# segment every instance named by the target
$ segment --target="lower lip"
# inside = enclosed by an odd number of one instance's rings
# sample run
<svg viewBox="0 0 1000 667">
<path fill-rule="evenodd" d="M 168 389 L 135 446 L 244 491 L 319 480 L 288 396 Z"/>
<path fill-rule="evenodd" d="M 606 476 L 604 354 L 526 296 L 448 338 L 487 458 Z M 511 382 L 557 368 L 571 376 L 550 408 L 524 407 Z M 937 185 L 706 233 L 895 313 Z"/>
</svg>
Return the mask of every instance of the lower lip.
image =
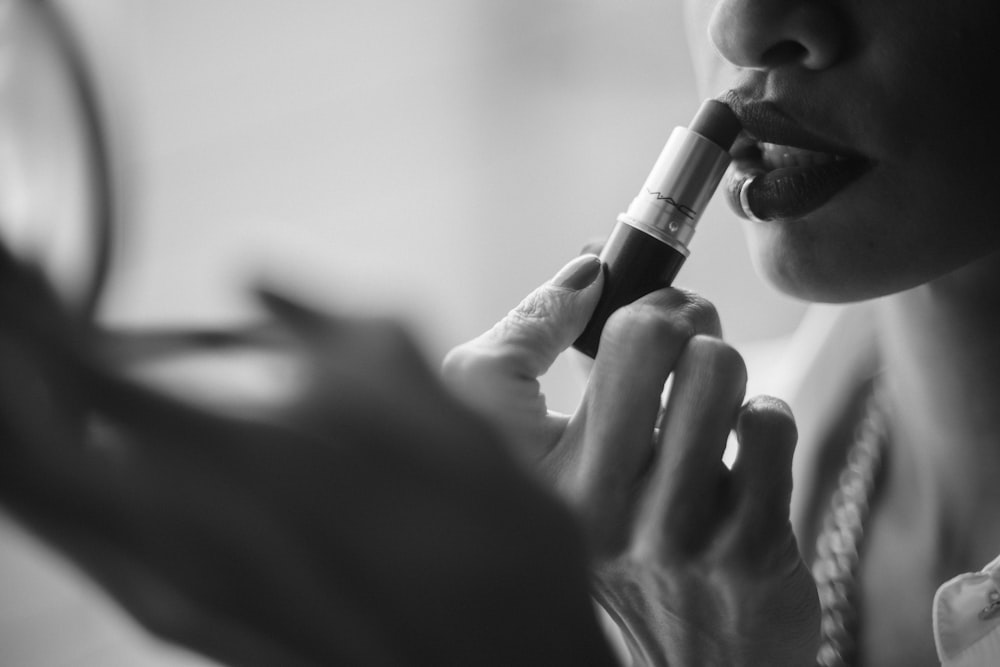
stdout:
<svg viewBox="0 0 1000 667">
<path fill-rule="evenodd" d="M 727 189 L 731 206 L 744 217 L 750 212 L 757 220 L 791 220 L 803 217 L 820 207 L 860 177 L 871 167 L 867 160 L 856 158 L 846 158 L 820 165 L 805 167 L 789 167 L 766 171 L 758 159 L 744 158 L 735 161 L 727 177 Z M 744 195 L 745 202 L 741 202 L 740 191 L 752 176 L 753 180 Z M 749 204 L 750 211 L 744 211 L 744 204 Z"/>
</svg>

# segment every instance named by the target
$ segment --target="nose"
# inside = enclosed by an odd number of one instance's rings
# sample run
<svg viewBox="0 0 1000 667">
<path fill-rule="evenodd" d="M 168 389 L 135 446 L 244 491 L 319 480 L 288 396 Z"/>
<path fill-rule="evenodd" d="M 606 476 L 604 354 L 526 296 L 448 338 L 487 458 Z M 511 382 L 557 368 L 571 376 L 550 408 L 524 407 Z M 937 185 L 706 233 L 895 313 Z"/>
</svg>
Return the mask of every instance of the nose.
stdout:
<svg viewBox="0 0 1000 667">
<path fill-rule="evenodd" d="M 722 56 L 739 67 L 762 70 L 796 64 L 811 70 L 820 70 L 832 67 L 841 57 L 845 47 L 845 27 L 842 19 L 830 0 L 720 0 L 716 6 L 709 24 L 709 35 Z"/>
</svg>

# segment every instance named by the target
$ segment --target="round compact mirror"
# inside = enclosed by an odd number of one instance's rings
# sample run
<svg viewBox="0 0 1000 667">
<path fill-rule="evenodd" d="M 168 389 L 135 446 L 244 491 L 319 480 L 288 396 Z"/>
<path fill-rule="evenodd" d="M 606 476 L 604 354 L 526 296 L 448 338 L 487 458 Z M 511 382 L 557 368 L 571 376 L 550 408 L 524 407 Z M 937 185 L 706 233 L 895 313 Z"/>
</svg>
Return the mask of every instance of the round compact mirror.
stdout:
<svg viewBox="0 0 1000 667">
<path fill-rule="evenodd" d="M 16 256 L 40 266 L 68 306 L 84 315 L 92 315 L 107 272 L 112 219 L 111 188 L 106 152 L 93 94 L 82 58 L 55 7 L 43 0 L 0 0 L 0 241 Z"/>
</svg>

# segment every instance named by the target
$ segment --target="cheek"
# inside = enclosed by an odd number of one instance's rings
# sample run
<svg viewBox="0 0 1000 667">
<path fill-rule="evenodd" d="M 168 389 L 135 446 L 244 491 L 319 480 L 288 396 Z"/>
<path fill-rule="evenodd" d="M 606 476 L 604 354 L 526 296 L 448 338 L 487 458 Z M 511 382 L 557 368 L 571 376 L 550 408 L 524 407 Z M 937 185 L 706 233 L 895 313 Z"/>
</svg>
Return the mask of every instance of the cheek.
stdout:
<svg viewBox="0 0 1000 667">
<path fill-rule="evenodd" d="M 857 65 L 850 65 L 877 124 L 884 127 L 883 136 L 890 141 L 879 147 L 895 157 L 935 152 L 940 160 L 961 157 L 978 161 L 998 148 L 997 117 L 990 92 L 996 80 L 996 46 L 1000 20 L 1000 11 L 995 0 L 897 0 L 885 2 L 858 2 L 856 7 Z"/>
<path fill-rule="evenodd" d="M 713 97 L 729 89 L 740 70 L 729 63 L 719 54 L 708 35 L 708 25 L 716 3 L 703 0 L 686 0 L 684 9 L 685 31 L 699 97 Z"/>
</svg>

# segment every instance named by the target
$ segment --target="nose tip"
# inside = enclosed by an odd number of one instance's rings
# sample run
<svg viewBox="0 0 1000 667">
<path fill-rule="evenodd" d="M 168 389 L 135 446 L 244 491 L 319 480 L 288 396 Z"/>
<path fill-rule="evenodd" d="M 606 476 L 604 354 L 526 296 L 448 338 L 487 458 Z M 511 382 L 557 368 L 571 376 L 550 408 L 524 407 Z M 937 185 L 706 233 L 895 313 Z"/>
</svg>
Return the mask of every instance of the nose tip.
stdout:
<svg viewBox="0 0 1000 667">
<path fill-rule="evenodd" d="M 728 61 L 742 68 L 764 70 L 795 63 L 810 70 L 821 70 L 831 67 L 841 58 L 845 45 L 845 30 L 843 21 L 830 2 L 823 0 L 721 0 L 712 15 L 709 26 L 709 34 L 716 48 Z"/>
</svg>

